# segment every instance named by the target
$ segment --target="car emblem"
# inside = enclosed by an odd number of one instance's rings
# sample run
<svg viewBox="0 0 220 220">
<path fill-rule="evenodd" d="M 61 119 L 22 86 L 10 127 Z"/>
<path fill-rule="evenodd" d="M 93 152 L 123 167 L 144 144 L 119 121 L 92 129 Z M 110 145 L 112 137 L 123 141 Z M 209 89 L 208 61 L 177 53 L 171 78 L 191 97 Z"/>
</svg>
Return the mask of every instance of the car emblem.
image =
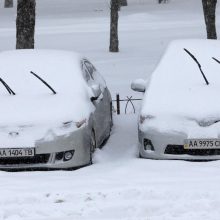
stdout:
<svg viewBox="0 0 220 220">
<path fill-rule="evenodd" d="M 9 132 L 9 134 L 11 137 L 15 137 L 19 135 L 19 132 Z"/>
</svg>

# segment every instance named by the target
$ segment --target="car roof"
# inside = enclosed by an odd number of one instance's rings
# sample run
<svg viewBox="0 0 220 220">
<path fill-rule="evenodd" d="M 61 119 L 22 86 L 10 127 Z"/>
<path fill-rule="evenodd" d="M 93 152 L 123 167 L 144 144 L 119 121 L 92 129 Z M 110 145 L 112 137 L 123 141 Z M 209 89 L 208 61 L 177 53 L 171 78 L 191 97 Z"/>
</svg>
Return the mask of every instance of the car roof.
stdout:
<svg viewBox="0 0 220 220">
<path fill-rule="evenodd" d="M 16 50 L 12 51 L 0 52 L 0 76 L 11 88 L 16 94 L 15 96 L 10 96 L 4 86 L 0 83 L 0 100 L 1 104 L 0 113 L 0 124 L 19 124 L 38 123 L 52 121 L 58 121 L 73 120 L 77 121 L 88 115 L 91 110 L 91 106 L 89 94 L 89 89 L 82 75 L 80 61 L 82 57 L 76 53 L 67 51 L 45 50 Z M 30 74 L 30 70 L 37 74 L 47 82 L 57 93 L 55 96 L 39 79 Z"/>
<path fill-rule="evenodd" d="M 207 117 L 220 117 L 220 104 L 219 100 L 220 88 L 220 64 L 219 64 L 211 58 L 214 57 L 220 60 L 220 42 L 216 40 L 195 40 L 181 40 L 173 41 L 168 47 L 157 67 L 151 77 L 150 82 L 143 101 L 142 114 L 147 115 L 152 115 L 156 116 L 167 115 L 201 119 Z M 210 83 L 207 86 L 196 63 L 184 50 L 184 48 L 191 52 L 197 59 L 201 65 L 202 69 Z"/>
</svg>

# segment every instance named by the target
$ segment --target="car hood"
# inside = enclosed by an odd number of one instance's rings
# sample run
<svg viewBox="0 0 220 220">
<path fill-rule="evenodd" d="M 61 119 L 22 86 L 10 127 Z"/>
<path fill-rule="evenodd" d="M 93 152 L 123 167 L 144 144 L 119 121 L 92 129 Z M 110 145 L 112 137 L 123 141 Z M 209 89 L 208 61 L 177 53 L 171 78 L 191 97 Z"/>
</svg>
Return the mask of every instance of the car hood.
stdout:
<svg viewBox="0 0 220 220">
<path fill-rule="evenodd" d="M 36 125 L 43 125 L 47 126 L 54 123 L 60 123 L 68 121 L 74 121 L 76 122 L 88 117 L 90 113 L 94 110 L 94 106 L 89 99 L 89 97 L 84 97 L 88 99 L 87 101 L 82 100 L 76 96 L 72 95 L 60 94 L 54 95 L 46 94 L 26 96 L 17 94 L 19 95 L 13 96 L 5 95 L 4 97 L 0 97 L 1 104 L 0 113 L 0 126 L 17 126 L 33 124 Z"/>
<path fill-rule="evenodd" d="M 198 118 L 194 118 L 180 117 L 172 115 L 164 115 L 165 114 L 152 118 L 147 118 L 141 125 L 139 122 L 139 128 L 144 132 L 149 132 L 149 130 L 158 132 L 166 134 L 167 133 L 175 135 L 176 134 L 183 134 L 188 138 L 220 138 L 220 118 L 201 118 L 199 121 Z"/>
<path fill-rule="evenodd" d="M 23 148 L 38 147 L 38 143 L 51 142 L 49 141 L 59 140 L 60 138 L 67 137 L 73 133 L 74 132 L 78 132 L 83 129 L 86 125 L 87 124 L 84 124 L 79 128 L 78 129 L 75 123 L 71 123 L 67 126 L 62 123 L 57 123 L 53 123 L 44 125 L 34 124 L 29 124 L 17 126 L 0 126 L 0 148 Z"/>
<path fill-rule="evenodd" d="M 19 96 L 19 95 L 1 98 L 1 102 L 5 104 L 0 109 L 0 148 L 29 147 L 35 147 L 37 141 L 51 141 L 60 137 L 61 136 L 67 136 L 79 129 L 83 128 L 85 124 L 81 127 L 77 129 L 76 122 L 80 122 L 88 119 L 91 112 L 94 107 L 90 101 L 84 102 L 70 95 L 68 96 L 60 94 L 54 95 L 47 94 L 49 95 L 42 94 L 35 97 L 31 96 Z"/>
</svg>

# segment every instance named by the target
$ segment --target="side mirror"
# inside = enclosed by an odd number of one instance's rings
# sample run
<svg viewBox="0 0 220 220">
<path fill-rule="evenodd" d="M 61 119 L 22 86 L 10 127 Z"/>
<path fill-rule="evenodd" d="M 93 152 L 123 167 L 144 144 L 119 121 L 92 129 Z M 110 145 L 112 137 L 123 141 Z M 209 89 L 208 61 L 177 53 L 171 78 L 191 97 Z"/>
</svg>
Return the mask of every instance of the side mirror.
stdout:
<svg viewBox="0 0 220 220">
<path fill-rule="evenodd" d="M 92 85 L 91 87 L 93 95 L 90 99 L 92 100 L 90 101 L 94 101 L 98 99 L 102 92 L 99 85 Z"/>
<path fill-rule="evenodd" d="M 146 88 L 146 84 L 147 82 L 145 80 L 141 79 L 138 79 L 134 80 L 131 84 L 131 89 L 138 92 L 145 92 Z"/>
</svg>

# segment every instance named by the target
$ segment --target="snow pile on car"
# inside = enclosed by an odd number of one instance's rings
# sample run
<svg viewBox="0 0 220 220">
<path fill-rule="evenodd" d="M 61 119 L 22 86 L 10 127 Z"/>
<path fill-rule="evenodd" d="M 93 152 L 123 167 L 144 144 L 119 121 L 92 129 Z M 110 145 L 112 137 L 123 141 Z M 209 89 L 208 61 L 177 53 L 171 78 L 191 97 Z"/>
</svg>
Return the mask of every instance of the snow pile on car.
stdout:
<svg viewBox="0 0 220 220">
<path fill-rule="evenodd" d="M 220 124 L 216 123 L 220 118 L 220 104 L 219 100 L 220 88 L 220 64 L 213 59 L 213 57 L 220 60 L 220 42 L 215 40 L 178 40 L 171 43 L 155 71 L 154 71 L 150 80 L 150 84 L 144 98 L 141 115 L 146 116 L 151 119 L 144 124 L 145 129 L 149 127 L 164 131 L 170 130 L 175 131 L 182 131 L 186 132 L 186 127 L 188 130 L 188 134 L 193 136 L 197 133 L 202 134 L 202 136 L 217 136 L 216 127 Z M 184 48 L 194 55 L 201 65 L 201 67 L 210 84 L 207 85 L 196 63 L 189 54 L 187 54 Z M 194 129 L 200 127 L 200 131 Z"/>
<path fill-rule="evenodd" d="M 47 50 L 18 50 L 16 51 L 8 51 L 0 53 L 0 76 L 11 88 L 16 94 L 15 96 L 9 94 L 6 89 L 1 83 L 0 88 L 0 100 L 1 104 L 0 113 L 0 125 L 6 125 L 45 124 L 58 123 L 72 120 L 77 121 L 81 120 L 90 114 L 93 107 L 88 94 L 88 88 L 83 78 L 81 71 L 80 56 L 77 54 L 72 52 Z M 32 71 L 37 74 L 47 82 L 57 93 L 56 95 L 38 79 L 29 72 Z"/>
</svg>

